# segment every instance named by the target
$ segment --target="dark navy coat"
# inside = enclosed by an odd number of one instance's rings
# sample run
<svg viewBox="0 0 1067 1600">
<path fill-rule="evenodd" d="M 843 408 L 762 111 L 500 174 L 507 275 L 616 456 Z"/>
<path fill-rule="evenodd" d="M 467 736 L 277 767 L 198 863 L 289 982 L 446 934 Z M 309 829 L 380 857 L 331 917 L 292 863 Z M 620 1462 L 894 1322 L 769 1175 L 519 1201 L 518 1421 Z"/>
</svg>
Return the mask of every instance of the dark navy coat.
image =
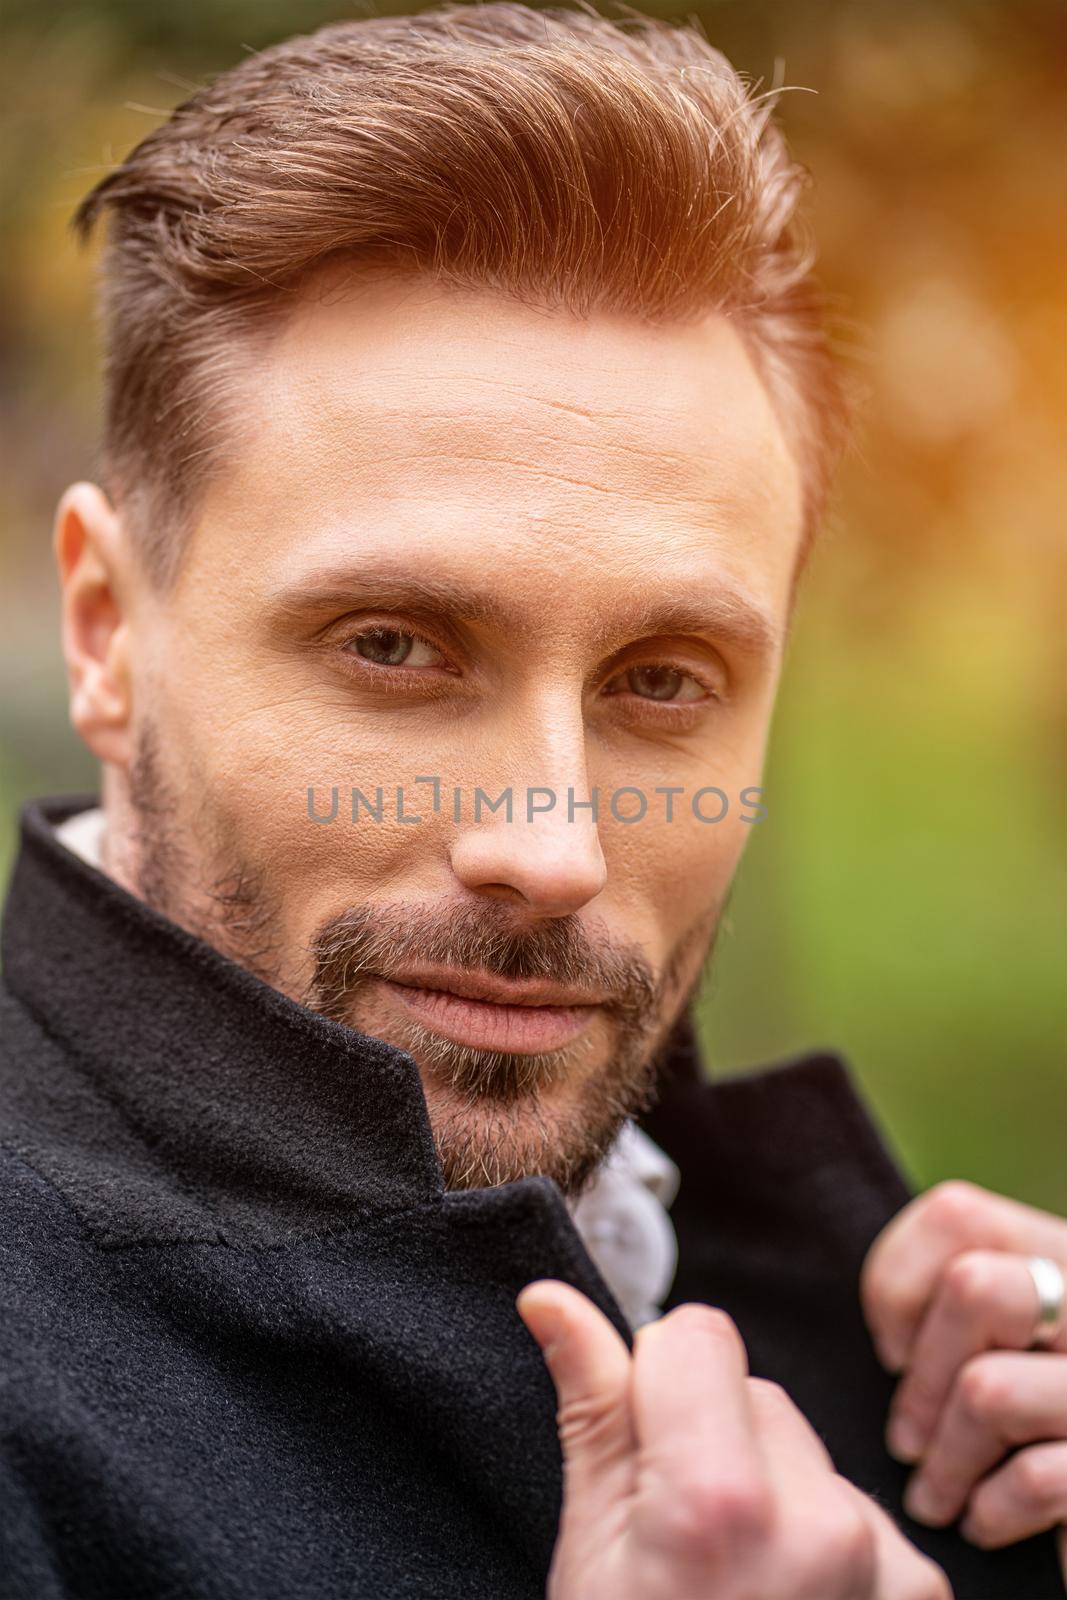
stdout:
<svg viewBox="0 0 1067 1600">
<path fill-rule="evenodd" d="M 537 1276 L 563 1277 L 590 1295 L 625 1333 L 625 1321 L 584 1248 L 554 1183 L 538 1178 L 467 1193 L 444 1192 L 417 1069 L 409 1056 L 293 1003 L 141 903 L 57 842 L 52 825 L 95 800 L 88 794 L 28 804 L 3 924 L 0 1080 L 0 1595 L 24 1600 L 542 1600 L 556 1530 L 562 1483 L 552 1383 L 513 1306 L 518 1289 Z M 906 1471 L 885 1453 L 882 1433 L 893 1381 L 877 1364 L 858 1309 L 857 1273 L 868 1244 L 910 1194 L 838 1057 L 816 1053 L 741 1079 L 704 1082 L 689 1023 L 682 1023 L 665 1058 L 661 1102 L 642 1122 L 683 1173 L 674 1208 L 681 1262 L 671 1302 L 696 1298 L 723 1306 L 739 1324 L 754 1373 L 780 1380 L 822 1435 L 840 1471 L 878 1498 L 951 1576 L 958 1600 L 1059 1600 L 1063 1592 L 1051 1534 L 991 1554 L 908 1521 L 900 1506 Z"/>
</svg>

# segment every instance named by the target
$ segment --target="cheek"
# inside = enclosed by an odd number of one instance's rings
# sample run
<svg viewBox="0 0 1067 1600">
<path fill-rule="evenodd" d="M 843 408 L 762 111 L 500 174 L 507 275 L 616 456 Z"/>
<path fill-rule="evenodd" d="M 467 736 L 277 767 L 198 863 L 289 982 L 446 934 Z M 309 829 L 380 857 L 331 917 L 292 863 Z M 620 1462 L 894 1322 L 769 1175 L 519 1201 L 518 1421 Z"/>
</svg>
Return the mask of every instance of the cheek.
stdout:
<svg viewBox="0 0 1067 1600">
<path fill-rule="evenodd" d="M 700 747 L 630 749 L 623 758 L 620 752 L 605 752 L 595 774 L 602 799 L 600 835 L 608 870 L 607 894 L 619 925 L 639 930 L 653 958 L 664 959 L 680 937 L 711 910 L 721 911 L 741 858 L 756 825 L 742 820 L 757 813 L 756 799 L 741 800 L 742 792 L 760 788 L 773 687 L 769 685 L 733 715 L 711 726 Z M 625 824 L 612 817 L 610 795 L 623 786 L 637 786 L 647 800 L 647 811 L 640 821 Z M 619 798 L 618 810 L 633 815 L 641 809 L 635 796 Z M 670 802 L 657 788 L 680 788 Z"/>
<path fill-rule="evenodd" d="M 449 771 L 447 761 L 420 748 L 397 755 L 398 740 L 382 741 L 380 729 L 352 726 L 347 737 L 338 737 L 333 720 L 316 718 L 307 723 L 265 727 L 250 738 L 251 724 L 245 724 L 241 741 L 232 740 L 214 775 L 214 796 L 250 843 L 250 851 L 279 884 L 287 884 L 310 900 L 328 899 L 333 909 L 341 909 L 369 895 L 435 885 L 439 863 L 447 861 L 444 839 L 450 821 L 451 790 L 442 783 L 436 810 L 434 785 L 417 780 Z"/>
<path fill-rule="evenodd" d="M 739 821 L 742 812 L 752 813 L 723 785 L 730 805 L 722 821 L 702 823 L 692 812 L 689 793 L 675 798 L 673 821 L 645 819 L 628 827 L 601 826 L 601 841 L 608 867 L 607 892 L 617 924 L 639 937 L 653 960 L 661 964 L 688 930 L 710 912 L 720 913 L 752 826 Z M 722 804 L 711 794 L 700 802 L 707 816 L 715 817 Z"/>
<path fill-rule="evenodd" d="M 266 670 L 220 673 L 219 692 L 191 672 L 174 671 L 170 680 L 181 688 L 157 697 L 153 712 L 170 753 L 168 768 L 181 784 L 181 826 L 196 848 L 220 832 L 267 878 L 283 918 L 287 943 L 295 949 L 324 918 L 371 898 L 407 898 L 440 893 L 446 884 L 453 783 L 470 790 L 461 730 L 355 712 L 342 687 L 292 684 L 293 673 L 276 665 Z M 438 810 L 434 811 L 435 787 L 418 779 L 440 777 Z"/>
</svg>

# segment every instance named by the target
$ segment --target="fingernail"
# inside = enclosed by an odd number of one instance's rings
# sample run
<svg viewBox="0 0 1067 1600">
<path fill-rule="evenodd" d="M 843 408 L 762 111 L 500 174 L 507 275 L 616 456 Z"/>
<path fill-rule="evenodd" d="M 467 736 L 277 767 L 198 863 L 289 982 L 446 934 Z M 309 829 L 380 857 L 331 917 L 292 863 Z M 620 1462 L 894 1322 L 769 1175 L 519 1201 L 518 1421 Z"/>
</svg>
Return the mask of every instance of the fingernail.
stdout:
<svg viewBox="0 0 1067 1600">
<path fill-rule="evenodd" d="M 917 1461 L 921 1456 L 925 1442 L 917 1423 L 905 1413 L 893 1416 L 890 1420 L 887 1431 L 887 1449 L 899 1461 L 909 1463 Z"/>
<path fill-rule="evenodd" d="M 930 1524 L 942 1523 L 947 1520 L 943 1509 L 943 1501 L 927 1480 L 920 1475 L 913 1475 L 906 1488 L 903 1499 L 905 1510 L 916 1520 Z"/>
</svg>

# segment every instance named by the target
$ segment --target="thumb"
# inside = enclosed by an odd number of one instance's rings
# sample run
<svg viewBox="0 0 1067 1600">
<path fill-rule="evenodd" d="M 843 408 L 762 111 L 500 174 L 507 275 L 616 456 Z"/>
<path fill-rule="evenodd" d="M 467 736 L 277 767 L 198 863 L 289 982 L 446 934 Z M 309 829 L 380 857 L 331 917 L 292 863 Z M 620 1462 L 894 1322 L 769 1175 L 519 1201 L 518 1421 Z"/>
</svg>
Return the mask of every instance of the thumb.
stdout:
<svg viewBox="0 0 1067 1600">
<path fill-rule="evenodd" d="M 583 1293 L 557 1280 L 541 1280 L 527 1286 L 516 1299 L 519 1314 L 541 1350 L 557 1392 L 559 1436 L 563 1452 L 568 1509 L 595 1491 L 598 1498 L 624 1492 L 629 1481 L 636 1444 L 631 1408 L 631 1356 L 621 1336 L 604 1315 Z"/>
</svg>

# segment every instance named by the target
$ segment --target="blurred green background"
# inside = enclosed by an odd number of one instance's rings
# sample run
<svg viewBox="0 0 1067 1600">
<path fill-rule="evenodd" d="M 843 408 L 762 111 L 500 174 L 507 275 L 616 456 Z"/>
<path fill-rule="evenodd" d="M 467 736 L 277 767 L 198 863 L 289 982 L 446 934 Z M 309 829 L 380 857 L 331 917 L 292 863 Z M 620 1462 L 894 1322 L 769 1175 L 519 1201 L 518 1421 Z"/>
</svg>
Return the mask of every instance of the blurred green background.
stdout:
<svg viewBox="0 0 1067 1600">
<path fill-rule="evenodd" d="M 797 154 L 817 176 L 810 209 L 821 243 L 821 276 L 855 326 L 856 353 L 870 391 L 866 423 L 804 590 L 767 773 L 768 820 L 752 833 L 701 1018 L 714 1069 L 721 1073 L 821 1045 L 844 1052 L 917 1183 L 957 1174 L 1067 1213 L 1067 360 L 1067 9 L 1061 0 L 711 0 L 696 11 L 709 37 L 750 78 L 817 91 L 785 93 L 779 113 Z M 79 4 L 10 0 L 6 9 L 0 336 L 6 512 L 0 537 L 4 614 L 0 653 L 0 879 L 9 871 L 19 803 L 30 795 L 96 786 L 97 770 L 68 727 L 50 541 L 52 506 L 67 481 L 92 473 L 99 398 L 89 268 L 67 237 L 67 220 L 80 194 L 193 87 L 246 51 L 358 11 L 313 0 L 79 0 Z"/>
</svg>

